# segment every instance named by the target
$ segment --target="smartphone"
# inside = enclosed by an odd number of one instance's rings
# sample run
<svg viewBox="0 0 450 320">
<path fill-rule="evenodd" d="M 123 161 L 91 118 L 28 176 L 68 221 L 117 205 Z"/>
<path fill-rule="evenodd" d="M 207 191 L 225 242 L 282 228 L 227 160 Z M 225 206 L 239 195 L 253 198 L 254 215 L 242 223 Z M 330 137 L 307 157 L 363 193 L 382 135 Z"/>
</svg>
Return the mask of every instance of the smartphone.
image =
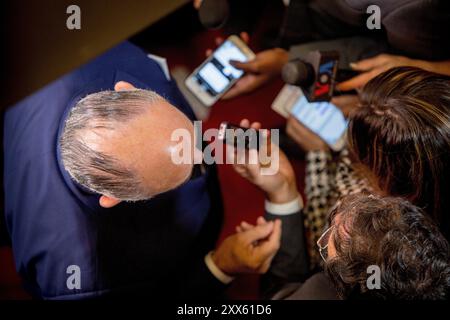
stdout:
<svg viewBox="0 0 450 320">
<path fill-rule="evenodd" d="M 254 129 L 253 134 L 249 134 L 248 129 L 250 128 L 245 128 L 225 122 L 222 122 L 219 127 L 218 139 L 224 141 L 229 144 L 232 144 L 235 148 L 239 147 L 238 141 L 242 141 L 241 144 L 247 149 L 255 149 L 259 150 L 260 136 L 260 131 Z"/>
<path fill-rule="evenodd" d="M 235 68 L 229 63 L 230 59 L 242 62 L 246 62 L 254 59 L 255 55 L 239 37 L 232 35 L 225 41 L 190 75 L 186 78 L 185 83 L 186 87 L 206 106 L 211 106 L 243 75 L 243 71 Z"/>
<path fill-rule="evenodd" d="M 334 151 L 338 151 L 342 149 L 345 143 L 345 135 L 348 123 L 340 109 L 338 108 L 330 102 L 309 102 L 303 94 L 294 105 L 290 113 L 298 120 L 312 131 L 321 137 Z"/>
<path fill-rule="evenodd" d="M 345 136 L 348 123 L 340 109 L 331 103 L 326 101 L 322 102 L 309 102 L 299 87 L 286 85 L 280 92 L 272 105 L 273 109 L 286 117 L 291 114 L 300 122 L 323 139 L 333 151 L 339 151 L 345 146 Z"/>
</svg>

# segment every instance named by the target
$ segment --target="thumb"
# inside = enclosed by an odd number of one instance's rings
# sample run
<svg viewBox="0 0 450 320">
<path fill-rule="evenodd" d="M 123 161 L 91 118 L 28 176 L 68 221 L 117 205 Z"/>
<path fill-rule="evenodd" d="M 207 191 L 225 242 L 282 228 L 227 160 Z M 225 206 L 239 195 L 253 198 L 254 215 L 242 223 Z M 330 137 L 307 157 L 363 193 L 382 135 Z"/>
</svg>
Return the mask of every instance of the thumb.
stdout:
<svg viewBox="0 0 450 320">
<path fill-rule="evenodd" d="M 273 230 L 274 226 L 274 224 L 272 221 L 265 224 L 255 226 L 255 227 L 241 234 L 247 244 L 250 244 L 256 241 L 261 240 L 266 238 L 270 235 Z"/>
<path fill-rule="evenodd" d="M 240 35 L 241 39 L 247 44 L 249 43 L 250 39 L 250 37 L 248 33 L 244 31 L 245 32 L 241 32 Z"/>
<path fill-rule="evenodd" d="M 230 64 L 234 67 L 238 69 L 240 69 L 246 72 L 255 73 L 259 73 L 259 66 L 258 62 L 254 60 L 252 61 L 246 62 L 242 62 L 234 60 L 230 60 Z"/>
</svg>

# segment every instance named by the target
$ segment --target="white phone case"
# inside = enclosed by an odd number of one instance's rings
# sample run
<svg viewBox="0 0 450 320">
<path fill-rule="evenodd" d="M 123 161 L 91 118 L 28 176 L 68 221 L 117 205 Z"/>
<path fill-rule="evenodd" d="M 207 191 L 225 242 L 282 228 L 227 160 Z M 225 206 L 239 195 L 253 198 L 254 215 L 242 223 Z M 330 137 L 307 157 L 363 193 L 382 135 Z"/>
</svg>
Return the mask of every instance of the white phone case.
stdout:
<svg viewBox="0 0 450 320">
<path fill-rule="evenodd" d="M 196 81 L 195 75 L 202 69 L 204 65 L 211 61 L 214 53 L 209 57 L 197 68 L 186 78 L 185 83 L 186 87 L 190 90 L 193 95 L 206 106 L 211 106 L 224 94 L 231 88 L 238 79 L 233 79 L 224 91 L 214 96 L 210 95 L 207 91 L 204 90 L 200 84 Z M 247 61 L 254 59 L 255 55 L 251 50 L 239 37 L 232 35 L 225 41 L 230 41 L 238 47 L 247 58 Z"/>
</svg>

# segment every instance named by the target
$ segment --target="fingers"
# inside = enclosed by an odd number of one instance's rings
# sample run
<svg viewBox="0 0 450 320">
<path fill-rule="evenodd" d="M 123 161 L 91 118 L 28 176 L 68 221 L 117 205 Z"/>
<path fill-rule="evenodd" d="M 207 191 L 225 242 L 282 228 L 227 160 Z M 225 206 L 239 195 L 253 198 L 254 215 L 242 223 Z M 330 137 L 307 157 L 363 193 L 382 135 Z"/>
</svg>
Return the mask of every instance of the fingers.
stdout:
<svg viewBox="0 0 450 320">
<path fill-rule="evenodd" d="M 266 223 L 267 223 L 267 222 L 264 217 L 261 216 L 257 218 L 257 225 L 262 225 Z"/>
<path fill-rule="evenodd" d="M 241 89 L 235 86 L 234 86 L 224 94 L 221 98 L 223 100 L 227 100 L 232 99 L 242 94 L 243 93 Z"/>
<path fill-rule="evenodd" d="M 297 119 L 290 115 L 287 121 L 287 129 L 286 127 L 287 132 L 292 138 L 296 137 L 301 136 L 305 133 L 306 129 Z"/>
<path fill-rule="evenodd" d="M 260 168 L 259 153 L 257 149 L 249 149 L 251 150 L 227 146 L 226 151 L 227 163 L 232 164 L 235 171 L 244 178 L 249 179 L 256 177 L 260 174 L 259 172 Z M 239 124 L 239 126 L 245 129 L 261 130 L 261 123 L 257 122 L 250 123 L 249 119 L 242 119 Z M 260 131 L 260 134 L 263 134 L 263 131 Z"/>
<path fill-rule="evenodd" d="M 260 66 L 258 62 L 258 61 L 255 60 L 247 62 L 242 62 L 234 60 L 230 60 L 230 64 L 234 67 L 238 69 L 240 69 L 246 72 L 255 73 L 259 73 L 260 71 Z"/>
<path fill-rule="evenodd" d="M 258 150 L 254 149 L 250 149 L 249 151 L 248 149 L 248 162 L 246 165 L 246 169 L 248 173 L 249 176 L 252 180 L 258 178 L 260 175 L 261 170 L 260 169 L 259 154 Z"/>
<path fill-rule="evenodd" d="M 378 69 L 374 69 L 374 70 L 366 72 L 365 72 L 354 77 L 337 85 L 337 89 L 341 91 L 348 91 L 363 87 L 364 85 L 378 74 Z"/>
<path fill-rule="evenodd" d="M 337 85 L 337 89 L 343 91 L 347 91 L 357 89 L 362 87 L 369 81 L 384 70 L 383 66 L 388 63 L 392 56 L 385 54 L 381 54 L 374 57 L 358 61 L 359 62 L 350 63 L 351 68 L 358 71 L 365 71 L 359 75 L 352 78 Z"/>
<path fill-rule="evenodd" d="M 243 177 L 251 180 L 256 177 L 259 173 L 259 155 L 258 150 L 254 149 L 248 150 L 245 148 L 227 147 L 226 153 L 227 159 L 228 164 L 233 164 L 233 167 L 236 172 Z"/>
<path fill-rule="evenodd" d="M 238 80 L 235 84 L 222 98 L 223 100 L 230 99 L 243 94 L 248 93 L 254 90 L 270 80 L 271 76 L 267 74 L 262 73 L 260 74 L 256 74 L 248 73 Z"/>
<path fill-rule="evenodd" d="M 241 176 L 245 178 L 249 178 L 249 176 L 246 168 L 245 165 L 241 164 L 234 164 L 233 167 L 237 173 L 241 175 Z"/>
<path fill-rule="evenodd" d="M 315 133 L 310 129 L 305 126 L 292 116 L 290 116 L 287 123 L 286 130 L 287 135 L 291 138 L 305 151 L 328 151 L 329 149 L 327 144 L 319 135 Z"/>
<path fill-rule="evenodd" d="M 200 7 L 202 3 L 202 0 L 194 0 L 193 3 L 194 8 L 198 10 Z"/>
<path fill-rule="evenodd" d="M 254 226 L 253 225 L 248 223 L 244 221 L 242 221 L 240 225 L 243 231 L 246 231 L 252 229 Z"/>
<path fill-rule="evenodd" d="M 236 226 L 236 231 L 241 232 L 247 231 L 255 227 L 254 225 L 250 224 L 245 221 L 243 221 L 239 224 L 241 225 Z M 257 225 L 263 225 L 267 223 L 268 222 L 264 219 L 265 218 L 261 216 L 257 218 Z"/>
<path fill-rule="evenodd" d="M 261 123 L 259 122 L 254 122 L 250 124 L 250 121 L 247 119 L 242 119 L 239 125 L 244 128 L 251 128 L 256 130 L 260 130 L 261 126 Z"/>
<path fill-rule="evenodd" d="M 254 229 L 254 225 L 248 223 L 244 221 L 242 221 L 240 225 L 236 226 L 236 231 L 237 233 L 241 233 L 252 229 L 253 227 Z"/>
<path fill-rule="evenodd" d="M 232 164 L 233 166 L 233 167 L 238 174 L 243 175 L 245 170 L 239 166 L 239 165 L 236 160 L 237 160 L 235 148 L 233 148 L 227 145 L 225 149 L 226 158 L 227 164 Z"/>
<path fill-rule="evenodd" d="M 375 56 L 375 57 L 362 60 L 356 62 L 350 63 L 351 68 L 358 71 L 367 71 L 377 67 L 385 63 L 387 59 L 387 55 L 383 54 L 382 54 Z"/>
<path fill-rule="evenodd" d="M 340 96 L 336 96 L 331 99 L 331 103 L 338 107 L 342 112 L 343 112 L 344 116 L 348 117 L 350 113 L 354 110 L 358 108 L 359 104 L 359 99 L 358 95 L 342 95 Z"/>
<path fill-rule="evenodd" d="M 214 40 L 214 41 L 216 45 L 217 46 L 221 45 L 223 42 L 224 41 L 222 37 L 216 37 Z M 213 53 L 213 50 L 209 48 L 205 51 L 205 56 L 208 57 Z"/>
<path fill-rule="evenodd" d="M 247 44 L 249 43 L 250 39 L 250 37 L 248 33 L 246 32 L 241 32 L 240 35 L 241 39 Z"/>
<path fill-rule="evenodd" d="M 261 128 L 261 123 L 259 122 L 254 122 L 251 124 L 251 128 L 256 130 L 260 130 Z"/>
<path fill-rule="evenodd" d="M 260 178 L 261 173 L 260 172 L 260 167 L 258 153 L 257 149 L 252 149 L 247 152 L 246 150 L 238 151 L 235 158 L 236 164 L 233 165 L 234 170 L 240 175 L 254 184 L 257 184 L 257 182 Z"/>
<path fill-rule="evenodd" d="M 240 79 L 223 95 L 221 99 L 226 100 L 234 98 L 247 92 L 248 92 L 249 88 L 251 87 L 252 83 L 251 75 L 245 75 Z"/>
<path fill-rule="evenodd" d="M 250 38 L 247 32 L 242 32 L 241 31 L 240 36 L 244 42 L 248 44 Z M 221 37 L 216 37 L 214 40 L 216 46 L 220 46 L 224 41 L 225 40 Z M 208 57 L 212 54 L 213 50 L 211 49 L 207 49 L 205 53 L 206 56 Z"/>
<path fill-rule="evenodd" d="M 225 40 L 221 37 L 216 37 L 215 40 L 215 44 L 218 46 L 220 46 L 224 41 Z"/>
<path fill-rule="evenodd" d="M 350 63 L 351 68 L 358 71 L 365 71 L 359 75 L 352 78 L 337 85 L 337 89 L 343 91 L 347 91 L 357 89 L 362 87 L 369 81 L 373 78 L 380 73 L 384 71 L 384 67 L 392 57 L 392 56 L 385 54 L 381 54 L 374 57 L 358 61 L 359 62 Z"/>
<path fill-rule="evenodd" d="M 245 243 L 249 245 L 252 244 L 257 241 L 262 240 L 266 238 L 270 235 L 273 230 L 275 224 L 271 221 L 267 223 L 262 225 L 258 225 L 247 231 L 242 233 L 242 236 Z"/>
<path fill-rule="evenodd" d="M 249 128 L 250 124 L 249 120 L 247 119 L 242 119 L 240 122 L 240 126 L 244 128 Z"/>
</svg>

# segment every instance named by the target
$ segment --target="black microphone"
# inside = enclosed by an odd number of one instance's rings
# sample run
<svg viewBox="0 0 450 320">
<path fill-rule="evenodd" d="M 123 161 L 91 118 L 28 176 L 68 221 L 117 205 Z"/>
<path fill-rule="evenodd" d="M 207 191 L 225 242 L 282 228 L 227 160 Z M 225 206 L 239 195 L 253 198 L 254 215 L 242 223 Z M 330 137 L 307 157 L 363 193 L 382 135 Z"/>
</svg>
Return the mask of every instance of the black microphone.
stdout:
<svg viewBox="0 0 450 320">
<path fill-rule="evenodd" d="M 282 78 L 286 83 L 303 87 L 308 87 L 312 85 L 315 79 L 315 71 L 312 65 L 299 59 L 297 59 L 287 63 L 283 66 L 282 73 Z"/>
<path fill-rule="evenodd" d="M 284 81 L 289 84 L 301 87 L 305 95 L 309 101 L 330 101 L 333 94 L 339 57 L 338 51 L 329 51 L 325 52 L 321 51 L 313 51 L 308 53 L 304 59 L 296 59 L 289 62 L 282 68 L 282 76 Z"/>
<path fill-rule="evenodd" d="M 223 27 L 226 23 L 228 19 L 230 11 L 229 4 L 227 0 L 203 0 L 200 7 L 198 11 L 200 21 L 205 28 L 212 29 L 217 29 Z"/>
<path fill-rule="evenodd" d="M 344 81 L 358 73 L 351 70 L 338 70 L 339 54 L 337 51 L 312 51 L 303 59 L 296 59 L 289 62 L 283 66 L 282 73 L 283 80 L 289 84 L 301 87 L 305 95 L 309 101 L 328 101 L 332 98 L 336 81 Z"/>
</svg>

